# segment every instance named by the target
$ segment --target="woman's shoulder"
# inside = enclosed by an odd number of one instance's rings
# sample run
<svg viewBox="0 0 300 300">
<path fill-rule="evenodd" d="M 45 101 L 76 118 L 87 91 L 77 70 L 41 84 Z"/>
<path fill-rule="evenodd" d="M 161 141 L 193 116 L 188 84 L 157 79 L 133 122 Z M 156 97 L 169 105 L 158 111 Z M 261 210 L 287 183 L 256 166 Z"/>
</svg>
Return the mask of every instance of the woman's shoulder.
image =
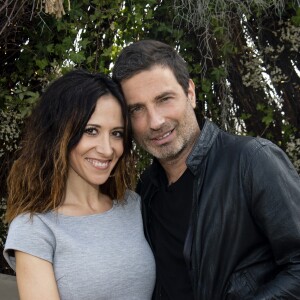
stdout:
<svg viewBox="0 0 300 300">
<path fill-rule="evenodd" d="M 55 218 L 51 212 L 46 212 L 48 213 L 23 213 L 14 218 L 12 222 L 8 225 L 11 230 L 14 228 L 41 228 L 39 229 L 51 227 L 50 224 L 55 222 Z"/>
<path fill-rule="evenodd" d="M 122 201 L 118 201 L 114 203 L 117 208 L 122 210 L 123 212 L 124 210 L 133 211 L 137 209 L 137 208 L 140 209 L 140 197 L 137 193 L 132 190 L 127 189 L 124 195 L 124 199 Z"/>
<path fill-rule="evenodd" d="M 140 197 L 135 191 L 131 190 L 126 190 L 124 198 L 124 201 L 127 202 L 140 203 L 140 199 L 141 199 Z"/>
<path fill-rule="evenodd" d="M 10 224 L 10 227 L 15 226 L 31 224 L 38 222 L 39 219 L 38 214 L 24 213 L 22 213 L 15 217 Z"/>
</svg>

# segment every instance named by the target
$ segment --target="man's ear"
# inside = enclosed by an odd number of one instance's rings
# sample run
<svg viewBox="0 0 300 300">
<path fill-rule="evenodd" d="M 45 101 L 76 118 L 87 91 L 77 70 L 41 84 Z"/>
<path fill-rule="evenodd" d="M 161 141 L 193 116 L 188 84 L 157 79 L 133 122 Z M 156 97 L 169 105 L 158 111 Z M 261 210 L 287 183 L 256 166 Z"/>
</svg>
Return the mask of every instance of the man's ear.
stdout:
<svg viewBox="0 0 300 300">
<path fill-rule="evenodd" d="M 188 96 L 188 99 L 191 104 L 193 108 L 196 108 L 196 102 L 195 89 L 195 85 L 192 79 L 189 79 L 189 84 L 187 96 Z"/>
</svg>

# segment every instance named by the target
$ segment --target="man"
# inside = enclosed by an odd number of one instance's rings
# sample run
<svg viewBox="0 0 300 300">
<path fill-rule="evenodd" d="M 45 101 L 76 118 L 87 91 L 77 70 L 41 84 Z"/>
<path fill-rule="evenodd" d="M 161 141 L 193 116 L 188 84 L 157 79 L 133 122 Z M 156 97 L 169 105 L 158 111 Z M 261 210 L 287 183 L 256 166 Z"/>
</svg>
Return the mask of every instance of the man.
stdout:
<svg viewBox="0 0 300 300">
<path fill-rule="evenodd" d="M 155 157 L 153 164 L 142 175 L 137 189 L 142 198 L 142 209 L 146 236 L 154 252 L 157 269 L 157 279 L 154 299 L 217 299 L 300 299 L 300 178 L 283 151 L 269 141 L 259 138 L 245 137 L 229 134 L 221 130 L 211 122 L 206 119 L 202 127 L 198 124 L 194 110 L 196 103 L 194 83 L 189 77 L 185 62 L 172 47 L 157 41 L 145 40 L 133 44 L 123 49 L 114 67 L 113 78 L 120 83 L 129 108 L 134 136 L 137 143 Z"/>
</svg>

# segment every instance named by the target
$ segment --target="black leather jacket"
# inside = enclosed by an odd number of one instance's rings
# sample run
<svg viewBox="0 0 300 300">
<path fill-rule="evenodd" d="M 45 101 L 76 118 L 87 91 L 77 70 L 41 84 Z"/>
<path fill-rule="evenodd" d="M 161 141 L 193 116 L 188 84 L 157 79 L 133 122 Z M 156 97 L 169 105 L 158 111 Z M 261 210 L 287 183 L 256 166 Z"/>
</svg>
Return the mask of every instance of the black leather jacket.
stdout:
<svg viewBox="0 0 300 300">
<path fill-rule="evenodd" d="M 189 228 L 184 247 L 184 255 L 190 272 L 195 298 L 200 300 L 225 299 L 300 299 L 300 178 L 283 151 L 269 141 L 259 138 L 245 137 L 229 134 L 221 130 L 214 124 L 207 120 L 195 145 L 186 162 L 188 167 L 194 175 L 193 207 Z M 156 161 L 142 174 L 137 190 L 142 198 L 142 210 L 146 237 L 151 245 L 148 229 L 151 224 L 151 199 L 158 189 L 155 179 L 158 170 Z M 153 299 L 159 299 L 160 288 L 157 284 Z"/>
</svg>

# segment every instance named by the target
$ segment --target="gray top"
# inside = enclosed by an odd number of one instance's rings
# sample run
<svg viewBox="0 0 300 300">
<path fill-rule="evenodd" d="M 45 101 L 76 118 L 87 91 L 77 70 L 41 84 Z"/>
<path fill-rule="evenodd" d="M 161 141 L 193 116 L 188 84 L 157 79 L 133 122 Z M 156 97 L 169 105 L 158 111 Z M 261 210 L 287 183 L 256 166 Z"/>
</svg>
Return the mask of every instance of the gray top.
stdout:
<svg viewBox="0 0 300 300">
<path fill-rule="evenodd" d="M 103 213 L 84 216 L 68 216 L 51 212 L 35 215 L 31 221 L 28 214 L 21 215 L 14 219 L 10 226 L 3 255 L 11 267 L 15 270 L 15 259 L 13 250 L 19 250 L 51 262 L 53 266 L 61 300 L 138 299 L 136 300 L 151 299 L 155 278 L 155 262 L 149 246 L 144 236 L 140 207 L 140 197 L 135 193 L 129 190 L 126 194 L 126 204 L 120 204 L 114 203 L 111 209 Z"/>
</svg>

